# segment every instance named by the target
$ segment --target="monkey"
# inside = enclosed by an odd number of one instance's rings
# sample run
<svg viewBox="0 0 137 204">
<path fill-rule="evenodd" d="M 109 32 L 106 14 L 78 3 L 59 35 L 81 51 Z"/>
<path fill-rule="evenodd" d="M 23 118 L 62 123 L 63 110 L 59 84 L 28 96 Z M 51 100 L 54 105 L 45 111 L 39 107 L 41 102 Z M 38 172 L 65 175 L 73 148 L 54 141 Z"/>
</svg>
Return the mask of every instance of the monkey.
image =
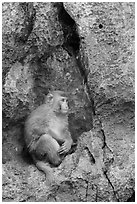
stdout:
<svg viewBox="0 0 137 204">
<path fill-rule="evenodd" d="M 44 172 L 48 176 L 49 173 L 51 168 L 46 164 L 48 163 L 55 167 L 59 166 L 62 161 L 64 157 L 69 151 L 70 150 L 73 143 L 73 140 L 69 131 L 68 124 L 68 117 L 69 111 L 68 100 L 64 91 L 53 91 L 47 95 L 45 102 L 33 111 L 32 112 L 28 117 L 25 123 L 25 140 L 27 147 L 28 150 L 33 159 L 34 163 L 39 170 Z"/>
</svg>

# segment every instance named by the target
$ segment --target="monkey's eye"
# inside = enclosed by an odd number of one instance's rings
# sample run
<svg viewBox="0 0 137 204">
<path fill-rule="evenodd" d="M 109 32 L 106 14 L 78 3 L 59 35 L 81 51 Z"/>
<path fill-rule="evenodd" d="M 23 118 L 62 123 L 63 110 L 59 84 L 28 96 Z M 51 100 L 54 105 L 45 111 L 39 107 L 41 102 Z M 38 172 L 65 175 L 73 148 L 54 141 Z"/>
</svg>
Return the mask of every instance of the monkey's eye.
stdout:
<svg viewBox="0 0 137 204">
<path fill-rule="evenodd" d="M 67 102 L 67 99 L 66 98 L 62 98 L 61 102 L 62 101 L 63 102 Z"/>
</svg>

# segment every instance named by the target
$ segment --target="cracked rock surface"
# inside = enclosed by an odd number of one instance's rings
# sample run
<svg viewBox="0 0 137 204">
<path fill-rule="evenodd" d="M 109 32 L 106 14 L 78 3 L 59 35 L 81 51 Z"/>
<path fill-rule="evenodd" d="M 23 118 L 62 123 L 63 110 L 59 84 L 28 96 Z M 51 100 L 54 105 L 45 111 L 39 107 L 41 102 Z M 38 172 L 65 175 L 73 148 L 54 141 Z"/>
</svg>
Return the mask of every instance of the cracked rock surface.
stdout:
<svg viewBox="0 0 137 204">
<path fill-rule="evenodd" d="M 87 84 L 88 92 L 94 104 L 94 113 L 101 125 L 100 128 L 105 139 L 105 143 L 103 148 L 104 154 L 104 163 L 108 162 L 106 156 L 106 148 L 107 146 L 112 154 L 113 152 L 113 162 L 107 165 L 105 171 L 106 177 L 111 184 L 115 193 L 116 198 L 120 201 L 126 201 L 129 195 L 134 192 L 134 158 L 135 160 L 134 150 L 135 146 L 134 129 L 134 67 L 134 3 L 91 3 L 65 3 L 64 7 L 67 11 L 77 23 L 79 32 L 82 37 L 82 44 L 81 46 L 88 60 L 88 66 L 89 72 L 87 76 Z M 87 69 L 86 65 L 84 69 Z"/>
<path fill-rule="evenodd" d="M 3 32 L 2 36 L 3 40 L 3 74 L 3 144 L 2 149 L 3 153 L 2 190 L 3 201 L 18 202 L 122 202 L 131 200 L 134 195 L 135 189 L 135 156 L 134 152 L 135 146 L 134 107 L 134 31 L 135 7 L 134 3 L 65 2 L 63 3 L 43 2 L 24 3 L 20 2 L 16 3 L 2 3 Z M 50 90 L 58 90 L 69 91 L 70 95 L 69 102 L 70 107 L 69 124 L 69 128 L 73 139 L 77 144 L 58 167 L 53 169 L 54 182 L 48 183 L 45 175 L 36 168 L 27 152 L 24 148 L 24 122 L 29 113 L 38 106 L 43 103 L 44 98 Z"/>
</svg>

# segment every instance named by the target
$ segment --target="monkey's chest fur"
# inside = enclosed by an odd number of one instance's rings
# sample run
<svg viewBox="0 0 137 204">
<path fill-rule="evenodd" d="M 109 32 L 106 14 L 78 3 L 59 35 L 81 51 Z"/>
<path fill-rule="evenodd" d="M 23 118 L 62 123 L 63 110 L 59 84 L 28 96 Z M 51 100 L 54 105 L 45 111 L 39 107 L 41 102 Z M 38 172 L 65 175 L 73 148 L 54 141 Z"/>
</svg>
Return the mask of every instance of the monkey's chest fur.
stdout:
<svg viewBox="0 0 137 204">
<path fill-rule="evenodd" d="M 52 135 L 53 134 L 52 136 L 56 138 L 57 141 L 61 144 L 63 143 L 65 138 L 67 137 L 68 127 L 68 122 L 67 118 L 57 118 L 53 120 L 50 122 L 49 128 L 49 132 L 50 130 Z"/>
</svg>

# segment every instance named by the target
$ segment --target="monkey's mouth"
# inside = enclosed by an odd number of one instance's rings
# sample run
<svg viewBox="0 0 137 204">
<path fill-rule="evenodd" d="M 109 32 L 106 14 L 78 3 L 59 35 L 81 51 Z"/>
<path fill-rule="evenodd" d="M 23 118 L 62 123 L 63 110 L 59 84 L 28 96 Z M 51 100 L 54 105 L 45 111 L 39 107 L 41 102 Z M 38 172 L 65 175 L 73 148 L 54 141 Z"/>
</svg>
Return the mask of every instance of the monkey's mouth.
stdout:
<svg viewBox="0 0 137 204">
<path fill-rule="evenodd" d="M 68 114 L 68 109 L 64 109 L 63 111 L 62 109 L 62 113 L 66 114 L 67 112 Z"/>
</svg>

